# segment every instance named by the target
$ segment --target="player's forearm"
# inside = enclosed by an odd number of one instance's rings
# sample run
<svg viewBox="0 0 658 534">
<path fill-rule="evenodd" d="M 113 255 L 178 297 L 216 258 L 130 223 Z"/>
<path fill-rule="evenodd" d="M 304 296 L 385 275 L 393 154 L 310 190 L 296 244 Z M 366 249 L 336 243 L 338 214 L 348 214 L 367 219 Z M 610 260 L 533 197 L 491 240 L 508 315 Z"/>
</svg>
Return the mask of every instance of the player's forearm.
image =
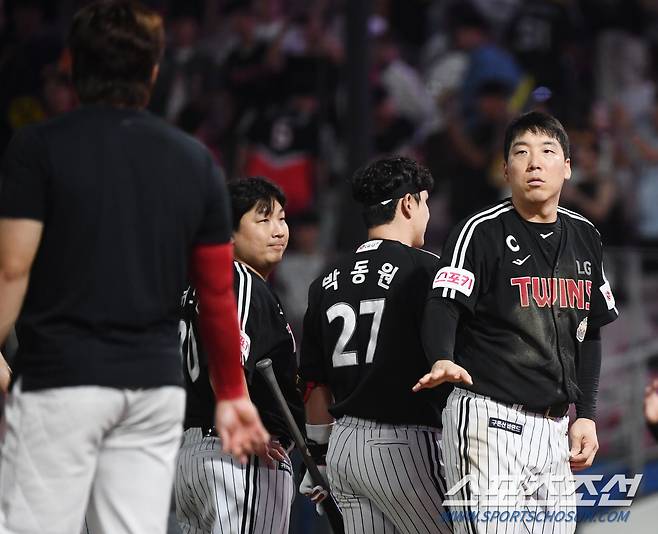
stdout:
<svg viewBox="0 0 658 534">
<path fill-rule="evenodd" d="M 230 244 L 197 246 L 194 251 L 191 269 L 192 278 L 199 297 L 199 323 L 207 355 L 210 378 L 217 400 L 230 399 L 246 395 L 246 389 L 240 357 L 240 337 L 235 298 L 233 290 L 232 248 Z"/>
<path fill-rule="evenodd" d="M 577 373 L 578 386 L 582 394 L 576 403 L 576 410 L 578 418 L 584 418 L 595 420 L 602 351 L 601 345 L 600 335 L 598 329 L 592 333 L 582 342 L 581 351 Z"/>
<path fill-rule="evenodd" d="M 0 218 L 0 346 L 5 342 L 14 323 L 19 315 L 28 286 L 30 271 L 40 242 L 43 229 L 43 223 L 30 219 Z"/>
<path fill-rule="evenodd" d="M 442 298 L 432 298 L 427 301 L 421 327 L 421 334 L 424 351 L 431 367 L 436 361 L 443 360 L 454 361 L 454 352 L 456 333 L 460 312 L 458 304 Z"/>
<path fill-rule="evenodd" d="M 322 425 L 334 423 L 334 419 L 328 409 L 333 401 L 333 397 L 328 387 L 323 385 L 317 385 L 310 391 L 305 400 L 305 407 L 307 424 L 312 425 Z"/>
<path fill-rule="evenodd" d="M 0 269 L 0 345 L 6 341 L 13 326 L 18 316 L 27 290 L 29 279 L 29 270 L 19 274 L 9 272 L 4 269 Z"/>
</svg>

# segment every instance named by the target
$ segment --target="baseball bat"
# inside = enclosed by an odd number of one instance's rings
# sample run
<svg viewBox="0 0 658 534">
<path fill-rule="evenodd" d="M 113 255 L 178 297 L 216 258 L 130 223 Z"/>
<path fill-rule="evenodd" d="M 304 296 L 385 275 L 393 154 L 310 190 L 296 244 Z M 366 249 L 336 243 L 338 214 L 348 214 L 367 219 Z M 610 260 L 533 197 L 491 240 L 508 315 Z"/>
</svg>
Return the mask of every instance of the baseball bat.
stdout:
<svg viewBox="0 0 658 534">
<path fill-rule="evenodd" d="M 264 378 L 273 393 L 281 411 L 285 417 L 288 428 L 292 435 L 294 441 L 302 456 L 303 461 L 306 466 L 309 473 L 314 484 L 320 486 L 327 491 L 328 495 L 320 504 L 323 508 L 334 534 L 344 534 L 344 529 L 342 515 L 333 496 L 330 492 L 328 483 L 320 472 L 315 462 L 311 456 L 306 442 L 297 424 L 282 393 L 273 370 L 271 359 L 267 358 L 256 362 L 256 368 Z"/>
</svg>

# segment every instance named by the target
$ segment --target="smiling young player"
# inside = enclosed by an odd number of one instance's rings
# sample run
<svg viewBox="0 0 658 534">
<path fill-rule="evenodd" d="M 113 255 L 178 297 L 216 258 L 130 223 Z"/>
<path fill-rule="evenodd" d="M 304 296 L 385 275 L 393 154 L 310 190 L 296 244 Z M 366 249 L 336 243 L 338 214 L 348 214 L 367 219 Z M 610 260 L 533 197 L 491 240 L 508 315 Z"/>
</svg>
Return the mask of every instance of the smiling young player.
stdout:
<svg viewBox="0 0 658 534">
<path fill-rule="evenodd" d="M 207 372 L 205 353 L 200 343 L 197 327 L 198 316 L 196 296 L 191 288 L 184 294 L 181 336 L 187 392 L 187 400 L 183 444 L 179 455 L 175 484 L 175 496 L 178 520 L 184 534 L 218 533 L 233 534 L 243 533 L 282 534 L 287 533 L 293 493 L 292 467 L 286 451 L 292 439 L 275 400 L 263 378 L 256 371 L 255 364 L 261 359 L 270 358 L 279 384 L 300 427 L 304 425 L 303 403 L 296 386 L 297 369 L 294 338 L 278 299 L 266 281 L 271 272 L 281 261 L 288 242 L 288 229 L 284 212 L 286 198 L 277 186 L 262 178 L 248 178 L 228 183 L 233 216 L 234 280 L 240 326 L 242 361 L 249 387 L 249 393 L 267 430 L 273 437 L 267 457 L 250 456 L 246 465 L 239 464 L 233 457 L 221 452 L 221 444 L 212 425 L 212 392 Z"/>
<path fill-rule="evenodd" d="M 448 381 L 460 384 L 450 396 L 443 417 L 443 446 L 448 488 L 470 474 L 483 495 L 499 476 L 511 477 L 518 489 L 532 487 L 532 477 L 564 477 L 591 464 L 598 448 L 594 418 L 601 358 L 600 327 L 617 318 L 614 298 L 603 271 L 601 237 L 589 220 L 558 205 L 562 185 L 571 175 L 568 137 L 561 124 L 551 116 L 533 111 L 515 119 L 506 129 L 504 174 L 512 190 L 511 198 L 479 212 L 461 222 L 449 235 L 427 304 L 423 324 L 424 347 L 433 364 L 432 371 L 419 380 L 416 391 Z M 495 532 L 511 528 L 509 523 L 479 522 L 455 522 L 456 532 Z M 573 491 L 570 498 L 554 507 L 521 505 L 505 511 L 562 511 L 566 514 L 575 510 Z M 470 501 L 466 511 L 483 510 L 482 503 L 475 503 L 470 485 L 453 498 Z M 574 520 L 550 524 L 550 531 L 571 532 L 576 527 Z M 574 402 L 578 416 L 568 431 L 567 409 Z M 533 494 L 534 499 L 547 498 L 546 486 L 540 484 Z M 544 522 L 524 522 L 529 531 L 546 528 Z M 554 485 L 558 489 L 574 489 L 567 482 Z"/>
</svg>

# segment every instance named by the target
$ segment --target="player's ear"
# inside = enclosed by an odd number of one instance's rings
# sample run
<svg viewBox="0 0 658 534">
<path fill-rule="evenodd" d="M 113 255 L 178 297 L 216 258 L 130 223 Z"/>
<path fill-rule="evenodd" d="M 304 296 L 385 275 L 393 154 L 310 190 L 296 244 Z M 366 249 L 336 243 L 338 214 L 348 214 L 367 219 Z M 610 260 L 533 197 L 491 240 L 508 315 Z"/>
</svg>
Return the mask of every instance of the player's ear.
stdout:
<svg viewBox="0 0 658 534">
<path fill-rule="evenodd" d="M 503 175 L 506 182 L 509 182 L 508 170 L 508 166 L 506 161 L 504 159 L 502 163 L 503 169 Z"/>
<path fill-rule="evenodd" d="M 572 170 L 571 172 L 570 158 L 567 158 L 565 161 L 565 180 L 569 180 L 571 178 Z"/>
<path fill-rule="evenodd" d="M 415 200 L 411 194 L 407 192 L 400 202 L 400 208 L 405 218 L 410 218 L 412 210 L 412 204 Z"/>
</svg>

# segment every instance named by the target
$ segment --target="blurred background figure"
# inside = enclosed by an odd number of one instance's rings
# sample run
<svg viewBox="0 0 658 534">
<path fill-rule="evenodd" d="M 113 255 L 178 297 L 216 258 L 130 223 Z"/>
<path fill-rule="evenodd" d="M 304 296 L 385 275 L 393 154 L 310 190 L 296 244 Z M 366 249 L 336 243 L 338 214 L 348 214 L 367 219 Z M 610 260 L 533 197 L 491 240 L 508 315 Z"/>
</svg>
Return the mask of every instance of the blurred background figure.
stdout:
<svg viewBox="0 0 658 534">
<path fill-rule="evenodd" d="M 291 236 L 291 241 L 286 256 L 286 260 L 277 271 L 274 281 L 274 285 L 283 303 L 288 315 L 293 332 L 301 332 L 302 322 L 307 305 L 308 291 L 311 282 L 317 277 L 324 267 L 328 258 L 320 243 L 320 221 L 316 213 L 312 211 L 307 211 L 288 219 L 289 225 L 295 228 L 295 232 Z"/>
<path fill-rule="evenodd" d="M 286 71 L 287 77 L 286 84 L 288 97 L 282 106 L 274 105 L 256 115 L 241 141 L 237 162 L 237 175 L 242 176 L 264 175 L 282 188 L 288 199 L 286 213 L 293 216 L 312 208 L 318 184 L 322 179 L 322 163 L 319 158 L 320 150 L 320 140 L 319 103 L 315 92 L 316 72 L 316 65 L 313 61 L 295 60 L 295 67 Z"/>
<path fill-rule="evenodd" d="M 391 34 L 385 34 L 377 38 L 374 45 L 374 77 L 386 92 L 399 115 L 411 123 L 414 129 L 411 133 L 423 136 L 433 122 L 436 111 L 432 97 L 427 87 L 423 82 L 418 72 L 401 57 L 398 44 Z"/>
<path fill-rule="evenodd" d="M 181 111 L 190 103 L 198 105 L 218 90 L 220 73 L 212 58 L 201 46 L 201 20 L 203 13 L 203 2 L 196 0 L 179 1 L 173 4 L 167 29 L 169 38 L 165 54 L 161 62 L 159 75 L 149 109 L 173 122 L 177 120 Z"/>
<path fill-rule="evenodd" d="M 601 233 L 606 245 L 619 246 L 623 245 L 628 236 L 629 226 L 625 221 L 619 188 L 613 176 L 604 168 L 601 158 L 601 148 L 599 142 L 591 131 L 583 131 L 572 134 L 572 179 L 566 183 L 562 196 L 562 205 L 583 215 L 593 222 Z"/>
<path fill-rule="evenodd" d="M 411 120 L 400 113 L 394 100 L 383 86 L 375 86 L 372 92 L 373 122 L 372 120 L 374 152 L 378 154 L 400 154 L 412 157 L 414 150 L 414 138 L 415 126 Z"/>
<path fill-rule="evenodd" d="M 450 16 L 452 23 L 452 38 L 455 47 L 466 52 L 468 56 L 468 65 L 462 81 L 460 93 L 460 107 L 465 123 L 469 127 L 476 121 L 478 112 L 476 102 L 481 86 L 485 83 L 495 81 L 505 86 L 511 94 L 514 91 L 521 80 L 522 72 L 517 62 L 511 53 L 497 43 L 491 32 L 491 23 L 473 6 L 468 2 L 454 3 Z"/>
</svg>

